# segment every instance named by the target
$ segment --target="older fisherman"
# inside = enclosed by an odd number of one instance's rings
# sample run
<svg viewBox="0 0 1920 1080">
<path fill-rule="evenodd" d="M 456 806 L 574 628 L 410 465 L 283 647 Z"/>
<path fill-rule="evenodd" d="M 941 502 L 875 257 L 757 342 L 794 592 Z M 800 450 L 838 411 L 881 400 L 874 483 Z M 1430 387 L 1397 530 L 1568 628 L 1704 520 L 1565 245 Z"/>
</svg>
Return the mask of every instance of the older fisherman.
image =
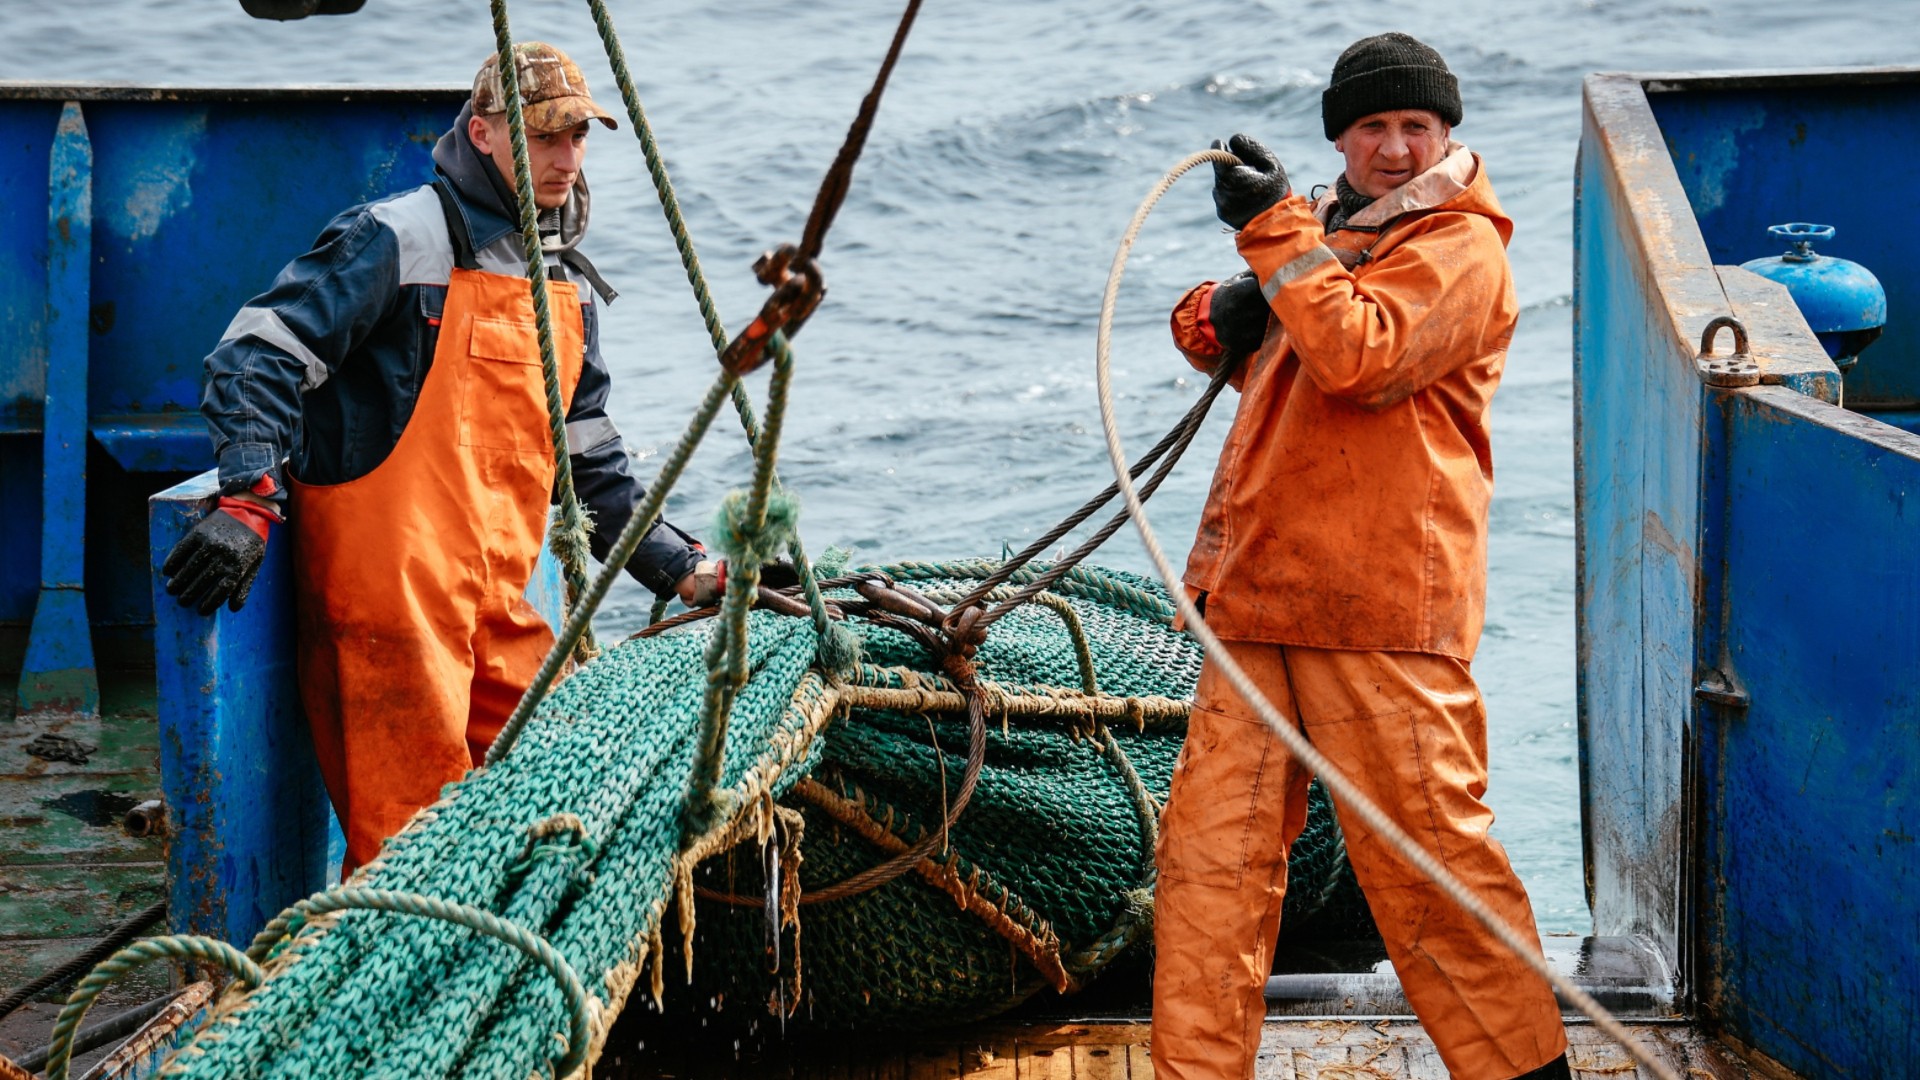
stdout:
<svg viewBox="0 0 1920 1080">
<path fill-rule="evenodd" d="M 1492 481 L 1488 413 L 1518 314 L 1505 247 L 1511 231 L 1479 156 L 1449 137 L 1464 113 L 1455 78 L 1435 50 L 1402 33 L 1361 39 L 1338 57 L 1322 102 L 1325 133 L 1346 162 L 1330 193 L 1312 201 L 1295 193 L 1278 159 L 1255 139 L 1236 134 L 1227 146 L 1244 164 L 1217 168 L 1214 196 L 1219 218 L 1235 230 L 1247 272 L 1189 290 L 1171 317 L 1177 345 L 1203 372 L 1234 364 L 1242 402 L 1222 455 L 1184 579 L 1217 634 L 1280 710 L 1403 829 L 1526 937 L 1537 933 L 1527 897 L 1501 845 L 1488 834 L 1486 711 L 1469 669 L 1484 619 L 1487 518 Z M 1252 1077 L 1291 844 L 1305 825 L 1309 776 L 1210 663 L 1200 675 L 1189 732 L 1161 827 L 1152 1057 L 1161 1079 Z M 1354 868 L 1407 997 L 1453 1076 L 1467 1080 L 1568 1077 L 1565 1031 L 1550 987 L 1343 807 L 1339 815 Z"/>
<path fill-rule="evenodd" d="M 238 611 L 263 558 L 269 521 L 287 520 L 295 546 L 301 694 L 324 779 L 347 838 L 349 868 L 371 861 L 385 840 L 482 758 L 554 641 L 552 630 L 522 597 L 542 543 L 556 468 L 514 184 L 514 162 L 496 54 L 480 67 L 469 103 L 434 148 L 435 182 L 340 214 L 267 290 L 243 307 L 210 357 L 202 408 L 213 432 L 222 495 L 217 509 L 180 542 L 164 564 L 169 593 L 208 614 L 223 602 Z M 579 496 L 594 519 L 591 548 L 602 559 L 646 494 L 607 410 L 611 379 L 599 347 L 597 303 L 615 295 L 577 247 L 587 227 L 589 198 L 581 167 L 592 122 L 618 126 L 593 100 L 577 65 L 551 44 L 528 43 L 515 47 L 533 186 L 545 250 L 572 473 Z M 653 592 L 700 604 L 715 597 L 722 574 L 690 536 L 663 520 L 654 523 L 625 569 Z"/>
</svg>

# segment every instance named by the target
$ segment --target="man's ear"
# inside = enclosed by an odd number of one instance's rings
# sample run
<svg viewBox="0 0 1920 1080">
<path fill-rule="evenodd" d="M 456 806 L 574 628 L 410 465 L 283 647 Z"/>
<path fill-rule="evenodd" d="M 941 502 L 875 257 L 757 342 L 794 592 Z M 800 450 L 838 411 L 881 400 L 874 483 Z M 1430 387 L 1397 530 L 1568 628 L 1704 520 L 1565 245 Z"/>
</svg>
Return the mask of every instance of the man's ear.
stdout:
<svg viewBox="0 0 1920 1080">
<path fill-rule="evenodd" d="M 484 155 L 492 155 L 492 128 L 486 118 L 478 115 L 470 116 L 468 133 L 470 140 L 478 151 Z"/>
</svg>

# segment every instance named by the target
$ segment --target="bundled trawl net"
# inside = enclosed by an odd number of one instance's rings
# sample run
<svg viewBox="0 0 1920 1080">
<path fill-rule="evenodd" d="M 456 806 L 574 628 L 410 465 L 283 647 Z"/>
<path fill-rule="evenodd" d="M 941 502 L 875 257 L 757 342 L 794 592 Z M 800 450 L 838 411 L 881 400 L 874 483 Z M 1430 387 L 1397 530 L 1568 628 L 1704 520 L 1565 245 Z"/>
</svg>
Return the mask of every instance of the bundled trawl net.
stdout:
<svg viewBox="0 0 1920 1080">
<path fill-rule="evenodd" d="M 730 710 L 718 823 L 689 831 L 686 805 L 707 677 L 708 622 L 614 646 L 554 689 L 505 759 L 453 786 L 356 876 L 355 886 L 404 892 L 490 911 L 554 947 L 584 985 L 593 1054 L 636 984 L 674 1006 L 689 970 L 700 998 L 724 996 L 747 1016 L 802 1005 L 815 1022 L 909 1026 L 987 1016 L 1044 988 L 1078 987 L 1150 932 L 1153 820 L 1169 786 L 1201 657 L 1156 584 L 1115 572 L 1079 567 L 1055 584 L 1046 604 L 1026 604 L 995 624 L 972 660 L 989 711 L 976 788 L 942 840 L 892 880 L 835 899 L 835 887 L 940 830 L 973 744 L 965 701 L 919 639 L 884 625 L 860 625 L 865 660 L 831 679 L 814 667 L 818 636 L 810 620 L 755 611 L 748 636 L 750 677 Z M 388 1075 L 523 1078 L 567 1057 L 571 1007 L 555 975 L 509 944 L 409 910 L 349 910 L 294 920 L 266 963 L 262 987 L 232 990 L 167 1074 L 205 1078 Z M 1307 831 L 1295 849 L 1286 921 L 1290 932 L 1310 932 L 1317 919 L 1364 917 L 1326 801 L 1316 795 Z M 933 599 L 986 575 L 996 564 L 981 562 L 873 567 L 875 577 L 912 584 Z M 690 952 L 662 945 L 669 930 Z M 768 865 L 783 888 L 767 892 Z"/>
</svg>

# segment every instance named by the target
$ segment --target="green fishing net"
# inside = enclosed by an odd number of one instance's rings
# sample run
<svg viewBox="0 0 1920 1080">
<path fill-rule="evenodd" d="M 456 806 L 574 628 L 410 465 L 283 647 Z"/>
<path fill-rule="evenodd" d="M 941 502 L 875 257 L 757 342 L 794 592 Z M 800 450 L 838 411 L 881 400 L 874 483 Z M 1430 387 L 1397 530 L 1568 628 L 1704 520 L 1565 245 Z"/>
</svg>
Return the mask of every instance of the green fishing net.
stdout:
<svg viewBox="0 0 1920 1080">
<path fill-rule="evenodd" d="M 800 938 L 786 926 L 778 970 L 769 970 L 765 912 L 702 899 L 695 906 L 690 990 L 679 949 L 665 950 L 662 933 L 685 918 L 674 905 L 685 805 L 708 671 L 702 656 L 711 623 L 617 645 L 564 681 L 540 706 L 517 746 L 499 763 L 456 784 L 387 846 L 356 883 L 479 906 L 548 939 L 593 995 L 598 1034 L 634 993 L 649 994 L 656 974 L 665 981 L 668 1009 L 689 994 L 762 1008 L 770 1000 L 820 1022 L 911 1027 L 987 1016 L 1054 984 L 1001 932 L 1010 924 L 1049 946 L 1075 985 L 1150 936 L 1151 852 L 1133 773 L 1155 807 L 1166 797 L 1184 723 L 1108 724 L 1117 755 L 1091 724 L 1015 716 L 990 724 L 979 788 L 933 860 L 966 876 L 1010 920 L 998 929 L 914 872 L 849 899 L 800 907 Z M 230 996 L 169 1072 L 184 1077 L 524 1077 L 544 1071 L 568 1027 L 562 996 L 551 976 L 511 947 L 451 924 L 385 911 L 350 911 L 300 924 L 276 947 L 262 988 Z M 759 829 L 795 809 L 806 821 L 800 839 L 802 892 L 836 882 L 885 858 L 868 840 L 792 793 L 804 777 L 874 813 L 880 826 L 909 842 L 937 826 L 964 767 L 969 731 L 963 714 L 827 709 L 837 690 L 814 666 L 818 639 L 809 621 L 756 611 L 749 622 L 749 679 L 731 711 L 722 787 L 729 790 L 738 845 L 705 860 L 693 883 L 740 895 L 764 890 Z M 1157 585 L 1132 575 L 1080 567 L 1053 588 L 1080 618 L 1102 695 L 1188 697 L 1199 671 L 1200 649 L 1170 626 L 1171 607 Z M 976 656 L 980 675 L 1011 695 L 1082 687 L 1072 639 L 1060 612 L 1030 604 L 997 623 Z M 1326 800 L 1316 790 L 1306 833 L 1294 850 L 1285 922 L 1289 935 L 1366 916 Z M 862 623 L 866 660 L 852 681 L 882 686 L 940 680 L 931 657 L 907 634 Z M 995 564 L 975 562 L 881 568 L 934 594 L 972 584 Z"/>
</svg>

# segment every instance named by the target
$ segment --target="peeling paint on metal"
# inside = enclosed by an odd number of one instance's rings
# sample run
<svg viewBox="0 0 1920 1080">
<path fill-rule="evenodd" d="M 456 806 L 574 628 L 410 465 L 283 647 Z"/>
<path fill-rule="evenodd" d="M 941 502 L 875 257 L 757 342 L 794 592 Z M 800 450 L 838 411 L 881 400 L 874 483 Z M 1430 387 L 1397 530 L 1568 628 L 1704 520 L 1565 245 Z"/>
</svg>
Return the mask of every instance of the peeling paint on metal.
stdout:
<svg viewBox="0 0 1920 1080">
<path fill-rule="evenodd" d="M 1725 130 L 1722 136 L 1709 143 L 1688 148 L 1685 156 L 1679 159 L 1684 168 L 1699 179 L 1691 188 L 1694 215 L 1703 215 L 1718 209 L 1727 202 L 1726 181 L 1738 168 L 1740 159 L 1739 144 L 1740 135 L 1763 128 L 1767 122 L 1767 111 L 1757 105 L 1740 112 L 1729 111 L 1724 120 Z"/>
<path fill-rule="evenodd" d="M 171 218 L 191 206 L 193 198 L 191 181 L 207 131 L 207 114 L 204 108 L 181 115 L 170 124 L 156 117 L 164 126 L 151 134 L 152 143 L 137 156 L 137 170 L 127 178 L 126 199 L 104 216 L 109 229 L 130 242 L 151 238 Z"/>
</svg>

